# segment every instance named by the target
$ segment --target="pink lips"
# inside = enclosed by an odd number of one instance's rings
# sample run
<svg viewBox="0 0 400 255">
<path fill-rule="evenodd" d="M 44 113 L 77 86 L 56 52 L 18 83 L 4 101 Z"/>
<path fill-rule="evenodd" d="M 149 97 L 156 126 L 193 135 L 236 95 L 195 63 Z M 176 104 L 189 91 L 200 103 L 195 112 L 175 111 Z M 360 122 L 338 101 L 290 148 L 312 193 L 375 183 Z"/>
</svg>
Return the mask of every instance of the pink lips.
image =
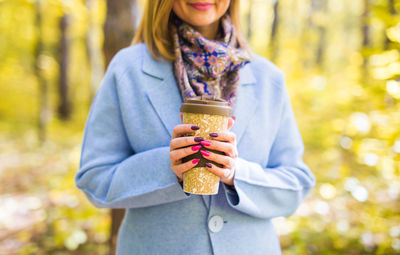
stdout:
<svg viewBox="0 0 400 255">
<path fill-rule="evenodd" d="M 198 2 L 189 4 L 191 6 L 196 9 L 200 11 L 206 11 L 210 9 L 214 4 L 212 3 L 201 2 Z"/>
</svg>

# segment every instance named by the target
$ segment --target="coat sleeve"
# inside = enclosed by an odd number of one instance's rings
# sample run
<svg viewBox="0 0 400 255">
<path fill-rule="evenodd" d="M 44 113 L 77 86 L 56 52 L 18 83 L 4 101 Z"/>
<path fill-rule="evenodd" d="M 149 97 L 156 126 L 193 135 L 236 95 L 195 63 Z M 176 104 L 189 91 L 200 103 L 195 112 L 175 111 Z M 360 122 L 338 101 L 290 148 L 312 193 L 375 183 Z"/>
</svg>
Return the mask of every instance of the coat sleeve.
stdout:
<svg viewBox="0 0 400 255">
<path fill-rule="evenodd" d="M 297 126 L 294 113 L 292 109 L 289 96 L 286 87 L 283 85 L 283 98 L 282 113 L 278 131 L 272 146 L 268 161 L 267 166 L 263 166 L 257 163 L 238 157 L 235 162 L 234 189 L 224 185 L 225 195 L 230 206 L 237 210 L 252 216 L 262 218 L 270 218 L 282 216 L 288 216 L 294 213 L 300 204 L 315 184 L 315 177 L 302 159 L 304 148 L 300 132 Z"/>
<path fill-rule="evenodd" d="M 119 208 L 132 208 L 152 206 L 176 201 L 188 198 L 190 194 L 184 192 L 176 176 L 171 169 L 169 156 L 170 150 L 169 146 L 160 147 L 137 153 L 132 150 L 124 127 L 119 105 L 118 91 L 116 87 L 118 82 L 118 66 L 114 58 L 109 67 L 95 96 L 85 125 L 79 169 L 75 177 L 76 186 L 83 191 L 87 197 L 96 207 Z"/>
</svg>

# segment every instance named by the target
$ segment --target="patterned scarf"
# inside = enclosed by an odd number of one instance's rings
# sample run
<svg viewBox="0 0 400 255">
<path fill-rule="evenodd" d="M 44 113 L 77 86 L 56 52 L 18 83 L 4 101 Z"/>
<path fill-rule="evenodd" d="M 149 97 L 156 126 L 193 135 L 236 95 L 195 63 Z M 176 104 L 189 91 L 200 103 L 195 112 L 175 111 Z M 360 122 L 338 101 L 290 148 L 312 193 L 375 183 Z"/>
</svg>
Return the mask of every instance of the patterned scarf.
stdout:
<svg viewBox="0 0 400 255">
<path fill-rule="evenodd" d="M 239 83 L 239 69 L 249 62 L 250 58 L 244 50 L 237 47 L 237 39 L 234 27 L 228 14 L 225 14 L 221 19 L 221 24 L 218 39 L 214 40 L 207 39 L 192 27 L 178 18 L 175 19 L 175 23 L 172 27 L 176 60 L 174 63 L 174 74 L 183 98 L 198 96 L 205 94 L 225 99 L 233 109 Z"/>
</svg>

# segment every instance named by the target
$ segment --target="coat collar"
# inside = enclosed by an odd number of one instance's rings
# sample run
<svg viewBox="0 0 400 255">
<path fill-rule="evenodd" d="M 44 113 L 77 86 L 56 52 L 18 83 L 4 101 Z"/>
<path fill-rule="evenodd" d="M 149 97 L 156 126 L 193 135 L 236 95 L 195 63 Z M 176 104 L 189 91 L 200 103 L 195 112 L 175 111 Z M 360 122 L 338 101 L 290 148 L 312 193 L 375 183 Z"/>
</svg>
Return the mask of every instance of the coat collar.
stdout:
<svg viewBox="0 0 400 255">
<path fill-rule="evenodd" d="M 173 67 L 171 61 L 158 61 L 152 58 L 145 45 L 143 51 L 142 71 L 146 74 L 154 78 L 154 82 L 146 86 L 146 90 L 148 98 L 155 110 L 158 114 L 164 126 L 172 138 L 173 127 L 180 123 L 180 107 L 182 103 L 182 98 L 173 74 Z M 239 145 L 240 139 L 246 128 L 258 105 L 258 101 L 256 87 L 256 80 L 254 76 L 249 63 L 242 67 L 239 72 L 240 82 L 238 93 L 238 96 L 232 115 L 236 116 L 236 120 L 230 131 L 234 132 L 236 136 L 237 145 Z"/>
</svg>

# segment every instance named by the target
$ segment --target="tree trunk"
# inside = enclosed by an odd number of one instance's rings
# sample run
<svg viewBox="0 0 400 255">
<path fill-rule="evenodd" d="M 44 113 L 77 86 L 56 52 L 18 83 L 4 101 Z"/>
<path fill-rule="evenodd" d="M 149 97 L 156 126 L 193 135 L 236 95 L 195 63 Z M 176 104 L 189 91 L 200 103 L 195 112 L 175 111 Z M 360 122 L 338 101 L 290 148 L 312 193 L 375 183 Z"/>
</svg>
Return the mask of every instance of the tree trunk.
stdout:
<svg viewBox="0 0 400 255">
<path fill-rule="evenodd" d="M 36 77 L 38 82 L 39 95 L 38 132 L 39 142 L 42 143 L 46 140 L 46 126 L 48 119 L 48 90 L 47 83 L 41 72 L 40 60 L 43 49 L 42 32 L 42 17 L 43 9 L 41 0 L 36 0 L 35 5 L 35 26 L 37 30 L 37 39 L 34 52 L 35 58 L 35 62 L 34 69 Z"/>
<path fill-rule="evenodd" d="M 362 48 L 366 48 L 370 46 L 370 29 L 368 20 L 369 16 L 369 0 L 364 0 L 364 10 L 362 16 Z M 367 73 L 367 69 L 368 57 L 364 56 L 363 55 L 362 75 L 363 79 L 365 80 Z"/>
<path fill-rule="evenodd" d="M 273 61 L 276 59 L 278 50 L 278 41 L 277 36 L 279 21 L 279 0 L 275 0 L 273 7 L 274 16 L 272 24 L 271 33 L 270 44 L 271 60 Z"/>
<path fill-rule="evenodd" d="M 136 20 L 134 16 L 137 13 L 132 13 L 137 10 L 135 0 L 107 0 L 107 16 L 104 28 L 105 37 L 104 44 L 104 50 L 106 65 L 108 65 L 112 58 L 121 48 L 129 46 L 132 40 L 135 31 L 136 24 L 134 24 Z"/>
<path fill-rule="evenodd" d="M 370 45 L 369 26 L 368 20 L 369 14 L 369 0 L 364 0 L 364 10 L 362 16 L 362 46 L 365 47 Z"/>
<path fill-rule="evenodd" d="M 88 28 L 86 40 L 87 52 L 91 70 L 90 90 L 89 101 L 90 103 L 93 99 L 95 94 L 104 74 L 104 62 L 100 43 L 100 39 L 102 31 L 100 25 L 95 22 L 93 16 L 99 4 L 99 0 L 86 0 L 86 5 L 89 15 L 88 19 L 89 23 Z"/>
<path fill-rule="evenodd" d="M 65 14 L 61 17 L 60 24 L 61 37 L 60 42 L 60 51 L 59 58 L 60 66 L 59 64 L 60 69 L 59 74 L 59 96 L 58 115 L 61 120 L 67 120 L 70 118 L 71 108 L 68 92 L 69 82 L 68 77 L 69 55 L 69 46 L 67 32 L 68 28 L 69 18 L 68 14 Z"/>
<path fill-rule="evenodd" d="M 319 36 L 316 55 L 316 62 L 317 66 L 321 66 L 319 65 L 323 64 L 324 52 L 326 41 L 326 30 L 325 23 L 321 24 L 318 24 L 317 28 Z M 327 4 L 326 0 L 320 0 L 317 8 L 320 13 L 323 13 L 324 16 L 327 15 Z"/>
<path fill-rule="evenodd" d="M 137 13 L 134 13 L 138 10 L 135 0 L 107 0 L 107 15 L 104 30 L 104 35 L 105 37 L 103 49 L 106 63 L 107 66 L 115 54 L 122 48 L 129 46 L 134 35 L 136 26 L 135 22 Z M 116 243 L 118 230 L 125 213 L 125 209 L 111 209 L 111 218 L 112 220 L 110 238 L 110 254 L 115 254 Z"/>
<path fill-rule="evenodd" d="M 248 41 L 250 42 L 251 41 L 252 33 L 252 14 L 251 16 L 252 8 L 252 4 L 253 6 L 252 0 L 249 0 L 248 3 L 248 11 L 246 16 L 247 22 L 247 32 L 246 36 Z"/>
<path fill-rule="evenodd" d="M 391 17 L 396 14 L 396 10 L 394 4 L 394 0 L 388 0 L 388 9 Z M 384 50 L 388 50 L 390 45 L 390 40 L 387 36 L 386 34 L 386 30 L 387 28 L 384 30 L 385 34 L 384 38 L 385 38 L 384 42 L 384 46 L 383 48 Z"/>
</svg>

